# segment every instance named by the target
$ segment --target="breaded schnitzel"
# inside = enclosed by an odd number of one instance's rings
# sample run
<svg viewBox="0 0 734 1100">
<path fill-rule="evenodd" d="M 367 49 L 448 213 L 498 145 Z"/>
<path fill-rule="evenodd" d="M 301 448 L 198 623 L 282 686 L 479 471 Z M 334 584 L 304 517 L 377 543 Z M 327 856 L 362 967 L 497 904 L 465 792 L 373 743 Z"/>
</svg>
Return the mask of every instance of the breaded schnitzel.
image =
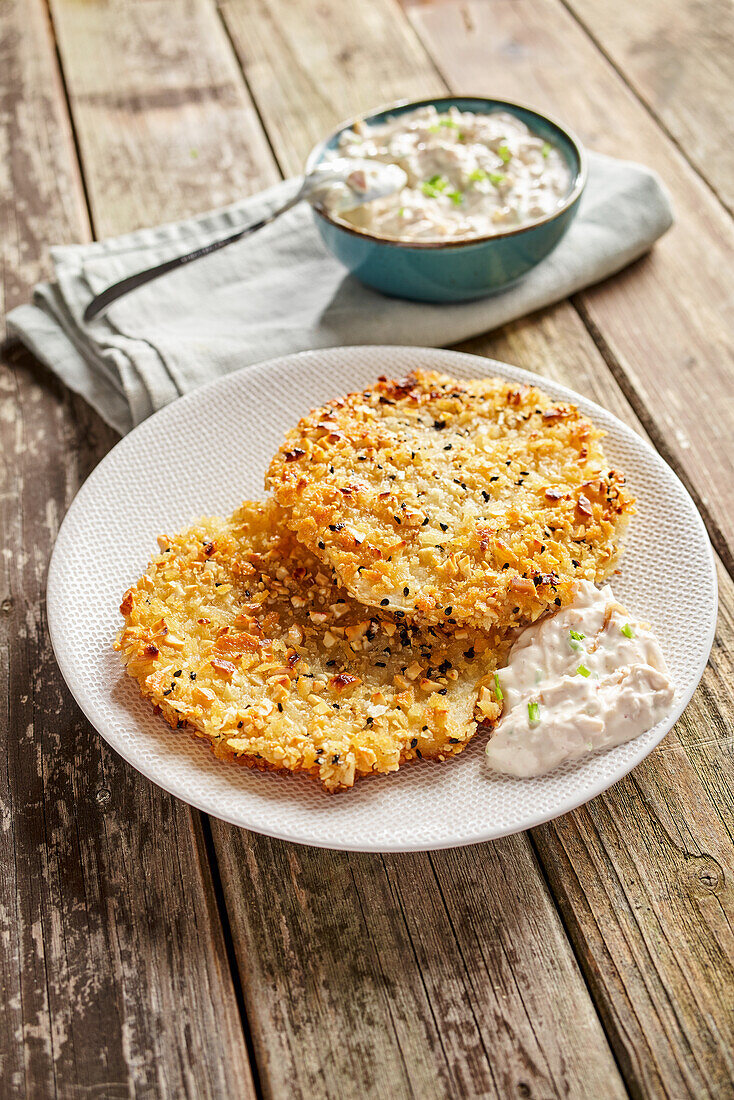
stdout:
<svg viewBox="0 0 734 1100">
<path fill-rule="evenodd" d="M 212 742 L 216 755 L 260 767 L 311 772 L 329 790 L 351 786 L 361 774 L 396 771 L 402 762 L 421 756 L 442 759 L 462 751 L 475 732 L 476 721 L 497 718 L 500 708 L 494 695 L 493 674 L 509 648 L 499 637 L 465 629 L 454 630 L 408 625 L 403 615 L 370 610 L 334 585 L 330 570 L 295 540 L 274 500 L 266 503 L 245 503 L 229 519 L 205 519 L 175 537 L 158 539 L 161 550 L 141 579 L 125 595 L 120 609 L 126 620 L 117 642 L 129 673 L 174 727 L 187 725 Z"/>
<path fill-rule="evenodd" d="M 522 624 L 571 601 L 577 579 L 601 582 L 615 568 L 633 502 L 618 471 L 609 468 L 600 444 L 603 434 L 572 405 L 553 400 L 538 389 L 493 379 L 457 380 L 436 373 L 418 371 L 399 381 L 381 379 L 375 386 L 331 402 L 305 416 L 289 434 L 270 466 L 266 483 L 286 511 L 287 522 L 302 543 L 334 570 L 339 582 L 362 603 L 402 612 L 419 623 L 469 624 L 494 630 Z"/>
</svg>

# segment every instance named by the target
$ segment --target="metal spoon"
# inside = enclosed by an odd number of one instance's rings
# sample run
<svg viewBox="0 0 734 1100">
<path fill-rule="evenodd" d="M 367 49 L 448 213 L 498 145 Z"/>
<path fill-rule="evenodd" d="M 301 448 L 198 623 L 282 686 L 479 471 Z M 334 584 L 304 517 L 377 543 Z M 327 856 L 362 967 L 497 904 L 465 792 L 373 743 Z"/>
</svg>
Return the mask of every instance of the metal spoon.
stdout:
<svg viewBox="0 0 734 1100">
<path fill-rule="evenodd" d="M 339 158 L 319 165 L 303 179 L 298 192 L 284 204 L 260 220 L 224 238 L 125 278 L 111 285 L 91 300 L 83 314 L 84 321 L 88 323 L 109 305 L 131 291 L 164 274 L 205 256 L 256 232 L 302 201 L 318 204 L 329 198 L 329 210 L 341 213 L 402 190 L 408 180 L 400 166 L 375 161 Z"/>
</svg>

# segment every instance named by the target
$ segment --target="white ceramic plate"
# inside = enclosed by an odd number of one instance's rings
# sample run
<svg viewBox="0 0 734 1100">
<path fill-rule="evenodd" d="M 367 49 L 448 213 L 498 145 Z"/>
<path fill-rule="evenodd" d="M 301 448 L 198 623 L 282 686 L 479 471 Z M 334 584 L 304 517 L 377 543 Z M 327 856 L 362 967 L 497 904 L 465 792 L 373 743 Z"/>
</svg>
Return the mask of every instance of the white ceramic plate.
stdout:
<svg viewBox="0 0 734 1100">
<path fill-rule="evenodd" d="M 496 361 L 440 350 L 399 347 L 364 347 L 310 352 L 274 360 L 220 379 L 163 409 L 122 440 L 95 470 L 75 498 L 58 535 L 48 579 L 48 618 L 53 645 L 62 673 L 82 710 L 109 744 L 145 776 L 195 807 L 240 826 L 303 844 L 364 851 L 411 851 L 470 844 L 526 829 L 577 807 L 621 778 L 645 757 L 678 719 L 701 677 L 712 644 L 717 605 L 716 577 L 711 547 L 696 508 L 676 476 L 650 446 L 608 412 L 559 385 Z M 137 684 L 125 675 L 111 644 L 122 622 L 117 606 L 126 588 L 139 577 L 156 550 L 156 534 L 184 527 L 201 514 L 227 514 L 243 499 L 263 496 L 263 474 L 285 431 L 310 407 L 374 381 L 381 374 L 399 377 L 418 365 L 461 376 L 497 375 L 511 380 L 539 384 L 552 396 L 573 401 L 609 433 L 605 446 L 610 463 L 623 469 L 638 503 L 615 591 L 633 613 L 650 620 L 660 639 L 677 689 L 668 717 L 637 740 L 536 779 L 519 780 L 491 775 L 484 761 L 485 737 L 479 735 L 461 755 L 445 763 L 412 762 L 393 775 L 362 780 L 350 791 L 328 796 L 310 777 L 264 773 L 216 760 L 204 742 L 170 728 L 140 696 Z"/>
</svg>

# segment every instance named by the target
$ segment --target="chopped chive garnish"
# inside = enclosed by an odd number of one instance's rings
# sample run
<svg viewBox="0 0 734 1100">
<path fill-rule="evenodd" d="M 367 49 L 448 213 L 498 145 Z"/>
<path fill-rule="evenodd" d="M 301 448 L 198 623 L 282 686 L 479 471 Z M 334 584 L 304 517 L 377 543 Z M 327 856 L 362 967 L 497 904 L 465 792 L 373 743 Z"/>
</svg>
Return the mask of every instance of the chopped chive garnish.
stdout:
<svg viewBox="0 0 734 1100">
<path fill-rule="evenodd" d="M 472 182 L 482 182 L 487 180 L 488 178 L 487 172 L 481 169 L 475 169 L 470 173 L 468 178 Z"/>
<path fill-rule="evenodd" d="M 449 180 L 437 173 L 429 179 L 421 184 L 421 188 L 424 194 L 430 197 L 436 197 L 443 192 L 449 187 Z"/>
<path fill-rule="evenodd" d="M 621 627 L 621 631 L 626 637 L 631 639 L 635 636 L 631 626 L 629 623 L 628 623 Z"/>
<path fill-rule="evenodd" d="M 441 118 L 437 124 L 433 124 L 428 127 L 429 132 L 435 133 L 439 133 L 442 128 L 446 128 L 459 129 L 459 124 L 455 121 L 448 118 Z M 459 140 L 463 140 L 463 133 L 458 135 Z"/>
<path fill-rule="evenodd" d="M 536 723 L 540 721 L 540 710 L 538 702 L 532 702 L 528 704 L 528 715 L 530 723 Z"/>
<path fill-rule="evenodd" d="M 463 196 L 461 192 L 457 190 L 453 190 L 455 191 L 447 192 L 448 196 L 455 205 L 459 205 L 463 200 Z"/>
<path fill-rule="evenodd" d="M 580 665 L 577 670 L 577 674 L 578 674 L 586 678 L 590 677 L 590 671 L 585 665 Z"/>
<path fill-rule="evenodd" d="M 545 142 L 543 145 L 541 150 L 543 158 L 547 158 L 551 151 L 552 147 L 549 142 Z"/>
<path fill-rule="evenodd" d="M 585 635 L 572 629 L 570 632 L 570 636 L 573 640 L 580 641 L 584 639 Z"/>
<path fill-rule="evenodd" d="M 504 164 L 507 164 L 511 158 L 512 155 L 509 149 L 506 145 L 500 145 L 497 150 L 498 155 Z"/>
<path fill-rule="evenodd" d="M 494 678 L 494 687 L 496 698 L 499 702 L 503 702 L 504 696 L 500 684 L 499 677 L 497 673 L 495 673 Z"/>
<path fill-rule="evenodd" d="M 497 186 L 502 183 L 506 180 L 506 176 L 501 173 L 489 173 L 488 176 L 490 182 L 495 186 Z"/>
</svg>

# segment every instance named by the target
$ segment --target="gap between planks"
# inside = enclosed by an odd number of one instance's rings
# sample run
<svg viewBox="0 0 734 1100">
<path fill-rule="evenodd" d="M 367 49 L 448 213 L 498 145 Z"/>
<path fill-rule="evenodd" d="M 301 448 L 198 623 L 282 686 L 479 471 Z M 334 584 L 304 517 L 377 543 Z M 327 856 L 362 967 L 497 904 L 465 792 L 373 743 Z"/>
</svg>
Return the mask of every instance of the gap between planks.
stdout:
<svg viewBox="0 0 734 1100">
<path fill-rule="evenodd" d="M 581 16 L 574 6 L 572 0 L 558 0 L 593 44 L 622 81 L 659 128 L 668 138 L 701 181 L 710 191 L 725 213 L 732 217 L 732 210 L 715 184 L 704 172 L 696 159 L 692 157 L 684 143 L 665 120 L 662 115 L 642 93 L 634 82 L 616 60 L 612 52 L 606 48 L 600 36 L 595 33 L 588 21 Z"/>
</svg>

